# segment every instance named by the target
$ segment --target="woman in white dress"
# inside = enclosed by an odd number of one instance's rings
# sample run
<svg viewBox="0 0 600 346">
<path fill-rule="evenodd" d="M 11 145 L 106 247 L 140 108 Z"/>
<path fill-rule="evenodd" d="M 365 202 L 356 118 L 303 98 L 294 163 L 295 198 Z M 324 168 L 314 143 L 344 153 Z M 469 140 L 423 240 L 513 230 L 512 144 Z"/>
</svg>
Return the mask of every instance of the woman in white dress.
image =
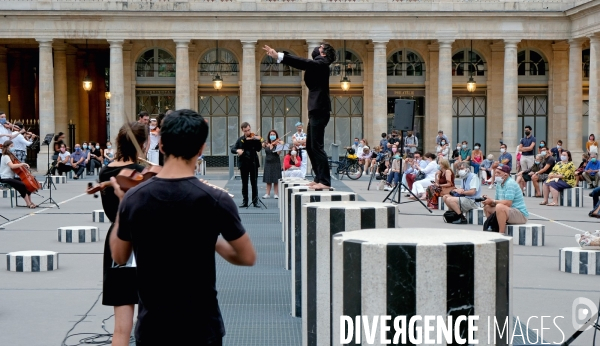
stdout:
<svg viewBox="0 0 600 346">
<path fill-rule="evenodd" d="M 428 153 L 424 154 L 424 158 L 427 162 L 427 165 L 424 169 L 418 166 L 414 167 L 417 171 L 417 174 L 421 172 L 425 174 L 425 178 L 414 182 L 412 189 L 412 193 L 422 200 L 427 199 L 425 194 L 427 187 L 431 185 L 435 180 L 435 176 L 438 169 L 436 161 L 435 162 L 436 157 L 433 153 Z M 412 195 L 409 199 L 415 199 Z"/>
<path fill-rule="evenodd" d="M 157 119 L 151 118 L 149 128 L 150 128 L 149 143 L 149 147 L 147 157 L 148 161 L 158 165 L 159 163 L 159 155 L 158 144 L 160 137 L 160 130 L 157 126 Z"/>
</svg>

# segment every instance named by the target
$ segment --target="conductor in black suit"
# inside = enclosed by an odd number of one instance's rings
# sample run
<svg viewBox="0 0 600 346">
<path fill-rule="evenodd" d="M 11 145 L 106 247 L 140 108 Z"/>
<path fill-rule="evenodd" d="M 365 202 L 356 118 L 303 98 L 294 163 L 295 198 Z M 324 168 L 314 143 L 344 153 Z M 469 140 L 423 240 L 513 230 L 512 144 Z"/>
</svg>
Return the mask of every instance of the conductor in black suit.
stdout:
<svg viewBox="0 0 600 346">
<path fill-rule="evenodd" d="M 327 155 L 324 150 L 324 132 L 330 118 L 331 107 L 329 89 L 330 64 L 336 60 L 336 53 L 333 47 L 326 42 L 322 42 L 319 47 L 315 47 L 312 53 L 312 60 L 277 52 L 273 49 L 266 45 L 263 48 L 270 57 L 277 60 L 278 63 L 283 63 L 297 69 L 305 71 L 304 78 L 305 83 L 309 90 L 308 99 L 308 103 L 309 121 L 307 131 L 306 151 L 310 159 L 315 173 L 314 182 L 309 184 L 310 188 L 319 189 L 331 187 L 331 180 Z"/>
<path fill-rule="evenodd" d="M 262 143 L 263 139 L 259 136 L 252 133 L 251 128 L 249 123 L 243 122 L 240 127 L 243 132 L 243 136 L 239 137 L 235 144 L 231 149 L 231 152 L 238 155 L 238 164 L 242 181 L 242 187 L 243 203 L 238 207 L 248 207 L 248 177 L 250 177 L 250 183 L 252 187 L 252 202 L 253 206 L 258 208 L 258 196 L 257 179 L 259 164 L 258 156 L 257 154 L 262 148 Z"/>
</svg>

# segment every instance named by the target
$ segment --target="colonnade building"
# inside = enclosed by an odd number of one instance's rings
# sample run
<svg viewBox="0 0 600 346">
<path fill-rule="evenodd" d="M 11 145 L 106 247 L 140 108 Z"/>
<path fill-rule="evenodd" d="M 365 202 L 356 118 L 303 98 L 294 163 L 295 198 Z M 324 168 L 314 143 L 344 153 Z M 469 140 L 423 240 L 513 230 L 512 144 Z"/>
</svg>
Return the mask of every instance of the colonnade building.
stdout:
<svg viewBox="0 0 600 346">
<path fill-rule="evenodd" d="M 155 115 L 169 109 L 192 108 L 209 120 L 211 129 L 206 154 L 209 165 L 225 165 L 229 147 L 240 134 L 239 125 L 246 120 L 264 136 L 274 127 L 280 135 L 295 130 L 295 122 L 307 122 L 306 91 L 301 71 L 274 62 L 261 48 L 266 44 L 280 51 L 306 57 L 324 39 L 335 47 L 339 58 L 330 68 L 332 116 L 324 142 L 350 145 L 354 137 L 366 138 L 373 147 L 391 127 L 395 99 L 408 98 L 416 100 L 415 132 L 424 151 L 434 150 L 437 132 L 442 129 L 452 142 L 467 140 L 470 146 L 480 142 L 485 153 L 498 153 L 500 139 L 514 150 L 526 124 L 532 126 L 539 143 L 542 139 L 553 145 L 560 138 L 566 148 L 580 153 L 589 133 L 599 134 L 600 20 L 600 1 L 563 1 L 367 0 L 359 1 L 302 0 L 296 1 L 128 0 L 85 1 L 81 0 L 0 1 L 0 107 L 10 119 L 22 119 L 42 135 L 66 130 L 74 123 L 73 142 L 113 140 L 124 120 L 134 120 L 141 110 Z M 39 155 L 42 167 L 46 167 L 45 155 Z M 349 80 L 349 88 L 342 87 L 344 77 Z M 475 89 L 466 84 L 472 78 Z"/>
</svg>

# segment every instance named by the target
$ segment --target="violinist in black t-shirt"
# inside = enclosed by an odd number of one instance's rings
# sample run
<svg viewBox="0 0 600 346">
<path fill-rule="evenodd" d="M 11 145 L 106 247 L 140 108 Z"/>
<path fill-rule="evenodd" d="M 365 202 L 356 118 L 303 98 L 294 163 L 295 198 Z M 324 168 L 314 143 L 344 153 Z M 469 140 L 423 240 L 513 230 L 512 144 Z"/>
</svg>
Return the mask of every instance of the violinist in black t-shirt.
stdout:
<svg viewBox="0 0 600 346">
<path fill-rule="evenodd" d="M 250 124 L 244 121 L 240 126 L 243 132 L 243 136 L 239 137 L 232 149 L 231 152 L 238 155 L 238 168 L 239 166 L 242 182 L 242 187 L 243 203 L 238 207 L 248 207 L 248 177 L 250 177 L 250 181 L 252 188 L 252 202 L 253 206 L 258 208 L 258 195 L 257 180 L 259 164 L 257 153 L 262 149 L 262 144 L 263 140 L 259 135 L 252 133 Z"/>
<path fill-rule="evenodd" d="M 197 159 L 203 151 L 208 133 L 208 126 L 202 117 L 192 110 L 178 110 L 166 116 L 162 125 L 159 146 L 165 157 L 164 167 L 156 176 L 127 191 L 120 203 L 117 218 L 110 239 L 110 246 L 114 262 L 121 264 L 127 262 L 132 251 L 135 255 L 139 302 L 138 319 L 135 332 L 136 346 L 173 345 L 221 345 L 225 331 L 217 299 L 216 280 L 215 251 L 232 264 L 250 266 L 254 264 L 256 256 L 253 246 L 242 224 L 233 199 L 225 192 L 208 186 L 195 177 L 195 167 Z M 124 195 L 113 176 L 111 180 L 117 196 Z"/>
</svg>

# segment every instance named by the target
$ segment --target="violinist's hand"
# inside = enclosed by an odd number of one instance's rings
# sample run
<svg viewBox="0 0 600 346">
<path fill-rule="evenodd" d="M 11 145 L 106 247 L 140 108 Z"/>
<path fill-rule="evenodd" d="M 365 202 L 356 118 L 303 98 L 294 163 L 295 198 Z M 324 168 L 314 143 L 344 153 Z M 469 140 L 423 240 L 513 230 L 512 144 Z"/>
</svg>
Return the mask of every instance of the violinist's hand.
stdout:
<svg viewBox="0 0 600 346">
<path fill-rule="evenodd" d="M 126 193 L 122 190 L 121 189 L 115 177 L 111 177 L 110 180 L 112 188 L 113 187 L 115 195 L 120 199 L 118 200 L 122 200 L 122 199 L 125 194 Z"/>
<path fill-rule="evenodd" d="M 257 135 L 255 135 L 254 139 L 256 140 L 260 140 L 263 138 L 261 136 Z"/>
<path fill-rule="evenodd" d="M 244 150 L 242 149 L 237 149 L 237 153 L 239 157 L 240 156 L 243 154 Z"/>
</svg>

